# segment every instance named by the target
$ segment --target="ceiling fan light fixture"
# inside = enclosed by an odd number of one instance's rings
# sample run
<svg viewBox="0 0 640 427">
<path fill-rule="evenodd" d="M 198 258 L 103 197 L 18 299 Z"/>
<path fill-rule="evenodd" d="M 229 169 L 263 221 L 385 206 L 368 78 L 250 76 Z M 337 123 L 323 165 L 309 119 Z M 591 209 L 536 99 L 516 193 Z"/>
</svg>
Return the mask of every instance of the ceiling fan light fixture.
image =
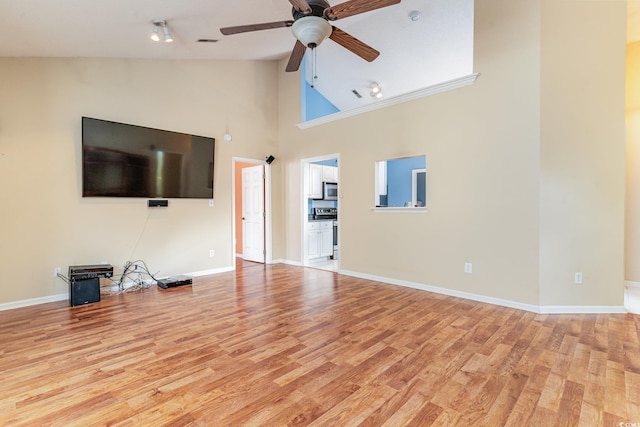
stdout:
<svg viewBox="0 0 640 427">
<path fill-rule="evenodd" d="M 306 47 L 314 48 L 318 46 L 327 38 L 332 34 L 332 26 L 323 18 L 315 16 L 308 16 L 306 17 L 300 18 L 293 23 L 292 27 L 292 31 L 297 40 L 298 40 Z"/>
</svg>

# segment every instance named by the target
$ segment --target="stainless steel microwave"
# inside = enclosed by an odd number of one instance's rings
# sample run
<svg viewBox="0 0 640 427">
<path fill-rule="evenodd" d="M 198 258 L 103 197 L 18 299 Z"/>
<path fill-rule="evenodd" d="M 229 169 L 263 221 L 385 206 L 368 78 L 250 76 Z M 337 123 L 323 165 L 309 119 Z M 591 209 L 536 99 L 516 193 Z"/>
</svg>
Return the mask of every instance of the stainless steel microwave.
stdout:
<svg viewBox="0 0 640 427">
<path fill-rule="evenodd" d="M 338 200 L 338 184 L 334 182 L 323 182 L 323 200 L 328 200 L 332 201 L 334 200 Z"/>
</svg>

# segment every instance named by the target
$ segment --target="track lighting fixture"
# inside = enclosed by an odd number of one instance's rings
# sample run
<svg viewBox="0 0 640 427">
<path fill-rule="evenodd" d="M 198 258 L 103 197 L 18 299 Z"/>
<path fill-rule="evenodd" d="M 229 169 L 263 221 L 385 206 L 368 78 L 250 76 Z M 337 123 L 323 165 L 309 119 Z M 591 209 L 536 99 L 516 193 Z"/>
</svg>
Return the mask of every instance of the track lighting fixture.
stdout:
<svg viewBox="0 0 640 427">
<path fill-rule="evenodd" d="M 154 41 L 160 41 L 159 29 L 162 28 L 163 30 L 164 41 L 168 43 L 173 42 L 173 38 L 170 32 L 165 20 L 152 20 L 153 26 L 153 31 L 152 29 L 151 39 Z"/>
<path fill-rule="evenodd" d="M 371 84 L 370 96 L 376 98 L 380 98 L 382 97 L 382 93 L 381 86 L 376 82 L 375 82 Z"/>
</svg>

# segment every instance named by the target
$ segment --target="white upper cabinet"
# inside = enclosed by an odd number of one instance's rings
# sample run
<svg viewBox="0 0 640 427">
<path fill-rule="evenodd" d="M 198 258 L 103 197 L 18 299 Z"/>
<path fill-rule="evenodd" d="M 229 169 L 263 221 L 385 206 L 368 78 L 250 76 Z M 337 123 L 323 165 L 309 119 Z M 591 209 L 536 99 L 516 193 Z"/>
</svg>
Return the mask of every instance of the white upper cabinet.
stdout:
<svg viewBox="0 0 640 427">
<path fill-rule="evenodd" d="M 323 181 L 328 182 L 338 182 L 338 168 L 333 166 L 322 166 Z"/>
<path fill-rule="evenodd" d="M 321 199 L 323 196 L 323 166 L 316 164 L 309 164 L 309 192 L 308 197 L 314 199 Z"/>
</svg>

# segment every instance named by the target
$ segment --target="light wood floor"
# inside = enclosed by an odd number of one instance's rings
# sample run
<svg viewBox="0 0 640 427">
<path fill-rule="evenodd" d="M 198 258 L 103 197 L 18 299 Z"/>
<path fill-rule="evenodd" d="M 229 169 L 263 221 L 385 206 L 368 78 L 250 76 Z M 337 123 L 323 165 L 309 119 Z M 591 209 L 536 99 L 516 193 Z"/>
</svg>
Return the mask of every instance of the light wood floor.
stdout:
<svg viewBox="0 0 640 427">
<path fill-rule="evenodd" d="M 640 315 L 542 315 L 358 279 L 319 270 L 287 266 L 243 263 L 237 272 L 195 279 L 193 286 L 164 290 L 155 287 L 135 293 L 103 297 L 101 302 L 73 308 L 62 302 L 0 312 L 0 425 L 120 425 L 124 426 L 183 425 L 222 426 L 240 425 L 387 426 L 413 425 L 468 426 L 618 426 L 622 423 L 640 423 Z"/>
</svg>

